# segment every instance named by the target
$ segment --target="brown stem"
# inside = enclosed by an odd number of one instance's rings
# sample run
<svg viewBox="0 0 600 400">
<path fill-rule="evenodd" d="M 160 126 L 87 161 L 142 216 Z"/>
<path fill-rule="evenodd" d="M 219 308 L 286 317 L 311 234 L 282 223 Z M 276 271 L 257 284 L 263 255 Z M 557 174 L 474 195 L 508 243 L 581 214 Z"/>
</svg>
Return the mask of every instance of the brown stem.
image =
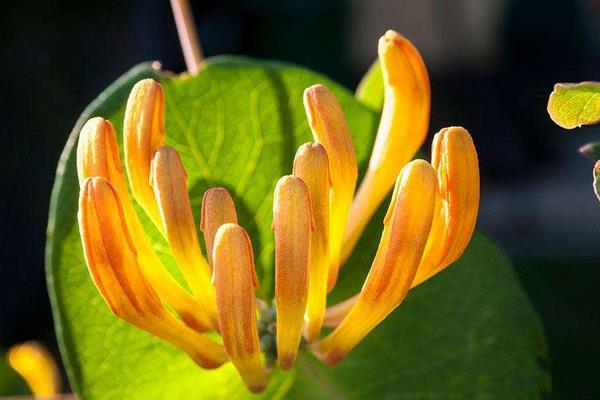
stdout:
<svg viewBox="0 0 600 400">
<path fill-rule="evenodd" d="M 196 75 L 202 67 L 203 61 L 203 54 L 190 6 L 188 0 L 170 0 L 177 29 L 185 61 L 188 71 L 191 75 Z"/>
</svg>

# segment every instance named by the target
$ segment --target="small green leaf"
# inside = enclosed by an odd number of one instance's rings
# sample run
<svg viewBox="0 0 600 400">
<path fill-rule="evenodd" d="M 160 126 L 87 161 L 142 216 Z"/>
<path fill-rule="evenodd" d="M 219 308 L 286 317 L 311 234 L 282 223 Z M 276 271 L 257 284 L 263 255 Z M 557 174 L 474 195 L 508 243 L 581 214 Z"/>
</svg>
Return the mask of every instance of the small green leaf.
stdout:
<svg viewBox="0 0 600 400">
<path fill-rule="evenodd" d="M 553 121 L 560 126 L 566 129 L 571 129 L 600 122 L 600 82 L 582 82 L 580 83 L 560 83 L 555 85 L 554 89 L 549 98 L 547 110 Z"/>
<path fill-rule="evenodd" d="M 212 372 L 198 368 L 184 353 L 114 317 L 94 286 L 84 263 L 76 218 L 78 187 L 75 163 L 75 146 L 81 125 L 90 117 L 100 115 L 110 119 L 120 136 L 126 99 L 132 84 L 146 76 L 161 80 L 165 90 L 167 143 L 179 152 L 186 167 L 192 207 L 197 215 L 203 193 L 210 186 L 225 186 L 234 198 L 240 222 L 252 239 L 260 281 L 259 294 L 263 299 L 272 299 L 273 277 L 272 193 L 277 179 L 291 171 L 296 147 L 312 139 L 302 104 L 303 89 L 318 82 L 327 85 L 339 99 L 352 132 L 360 170 L 365 172 L 379 120 L 378 113 L 358 102 L 348 90 L 319 74 L 286 64 L 227 57 L 209 59 L 207 67 L 194 77 L 164 76 L 146 63 L 130 71 L 109 88 L 85 110 L 69 138 L 59 164 L 50 209 L 46 259 L 48 283 L 58 337 L 71 382 L 81 399 L 221 399 L 436 398 L 534 399 L 547 390 L 549 377 L 539 363 L 546 360 L 545 338 L 540 321 L 525 296 L 508 261 L 496 247 L 481 236 L 476 236 L 464 257 L 456 265 L 420 287 L 337 368 L 326 368 L 306 353 L 291 372 L 276 371 L 267 391 L 256 397 L 248 392 L 230 363 Z M 369 225 L 348 264 L 343 269 L 331 302 L 346 298 L 360 289 L 379 242 L 387 200 Z M 168 267 L 175 266 L 167 247 L 153 235 Z"/>
<path fill-rule="evenodd" d="M 375 60 L 361 80 L 355 92 L 355 95 L 358 101 L 375 111 L 381 111 L 384 99 L 384 87 L 382 71 L 380 67 L 379 60 Z"/>
</svg>

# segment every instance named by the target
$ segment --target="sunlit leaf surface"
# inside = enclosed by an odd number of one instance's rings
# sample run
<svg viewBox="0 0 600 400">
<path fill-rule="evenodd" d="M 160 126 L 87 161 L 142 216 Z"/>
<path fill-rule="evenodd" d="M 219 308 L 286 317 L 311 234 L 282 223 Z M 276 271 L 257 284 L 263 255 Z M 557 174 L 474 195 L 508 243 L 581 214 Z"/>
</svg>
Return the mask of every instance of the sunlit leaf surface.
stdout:
<svg viewBox="0 0 600 400">
<path fill-rule="evenodd" d="M 560 126 L 567 129 L 571 129 L 600 122 L 600 83 L 596 82 L 583 82 L 574 84 L 566 84 L 560 83 L 555 85 L 554 89 L 550 96 L 548 104 L 548 112 L 553 121 Z"/>
</svg>

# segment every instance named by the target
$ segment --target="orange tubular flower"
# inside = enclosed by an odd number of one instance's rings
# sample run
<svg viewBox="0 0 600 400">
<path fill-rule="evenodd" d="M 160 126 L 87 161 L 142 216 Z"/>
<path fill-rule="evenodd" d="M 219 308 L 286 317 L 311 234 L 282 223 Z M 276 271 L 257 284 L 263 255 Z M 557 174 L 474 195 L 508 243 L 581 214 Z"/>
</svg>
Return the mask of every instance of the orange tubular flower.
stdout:
<svg viewBox="0 0 600 400">
<path fill-rule="evenodd" d="M 404 165 L 411 160 L 424 142 L 429 125 L 430 103 L 430 87 L 428 74 L 424 63 L 418 51 L 407 39 L 390 29 L 380 38 L 378 47 L 379 59 L 383 75 L 385 94 L 381 119 L 369 165 L 367 171 L 354 200 L 343 243 L 342 262 L 347 260 L 366 225 L 391 189 L 398 174 Z"/>
<path fill-rule="evenodd" d="M 355 197 L 357 162 L 351 137 L 342 108 L 331 91 L 322 85 L 313 85 L 304 91 L 304 106 L 315 143 L 306 143 L 297 150 L 292 174 L 280 178 L 274 190 L 272 226 L 275 246 L 275 282 L 274 305 L 255 297 L 258 284 L 250 238 L 239 224 L 233 199 L 224 187 L 208 189 L 202 199 L 200 229 L 204 236 L 207 258 L 202 255 L 187 188 L 187 174 L 176 150 L 164 145 L 164 102 L 161 84 L 145 79 L 134 86 L 127 105 L 124 128 L 125 162 L 131 193 L 167 241 L 185 282 L 180 285 L 161 263 L 136 212 L 119 157 L 116 136 L 111 124 L 102 118 L 92 118 L 82 129 L 77 152 L 77 165 L 80 185 L 79 224 L 86 263 L 97 289 L 116 316 L 178 347 L 203 368 L 216 368 L 229 359 L 250 391 L 258 393 L 267 387 L 275 357 L 283 370 L 293 368 L 304 335 L 308 349 L 327 365 L 334 365 L 346 357 L 358 343 L 402 303 L 411 288 L 435 275 L 462 256 L 475 228 L 479 203 L 479 174 L 476 150 L 468 131 L 459 127 L 444 128 L 434 137 L 431 164 L 421 160 L 410 161 L 423 142 L 428 128 L 430 94 L 427 73 L 417 50 L 404 38 L 390 30 L 379 40 L 379 57 L 385 85 L 384 108 L 367 172 Z M 372 215 L 390 191 L 394 187 L 377 252 L 360 293 L 327 309 L 327 293 L 335 286 L 340 265 L 347 259 Z M 222 337 L 222 345 L 202 334 L 212 329 Z M 321 338 L 322 326 L 335 329 Z"/>
<path fill-rule="evenodd" d="M 104 299 L 116 316 L 152 334 L 162 338 L 185 351 L 196 363 L 205 368 L 216 368 L 227 359 L 222 346 L 193 330 L 180 321 L 175 319 L 164 307 L 156 294 L 147 281 L 138 264 L 137 251 L 127 228 L 120 201 L 114 188 L 103 178 L 96 177 L 87 179 L 83 184 L 80 195 L 78 216 L 82 243 L 86 262 L 93 280 Z"/>
<path fill-rule="evenodd" d="M 310 341 L 319 338 L 326 306 L 329 259 L 329 193 L 330 187 L 328 157 L 324 147 L 319 144 L 306 143 L 298 149 L 294 162 L 294 175 L 303 180 L 307 187 L 310 197 L 314 228 L 311 233 L 310 242 L 309 284 L 305 318 L 305 338 Z"/>
<path fill-rule="evenodd" d="M 470 241 L 476 225 L 479 203 L 479 171 L 477 155 L 472 139 L 468 131 L 460 127 L 451 127 L 443 129 L 435 135 L 432 146 L 432 163 L 437 175 L 438 195 L 436 199 L 435 214 L 430 235 L 419 267 L 411 287 L 416 286 L 438 273 L 455 261 L 461 256 Z M 358 295 L 328 308 L 325 319 L 325 326 L 336 327 L 350 310 L 357 299 Z"/>
<path fill-rule="evenodd" d="M 204 312 L 210 319 L 214 328 L 218 331 L 218 324 L 216 316 L 216 307 L 214 291 L 210 283 L 210 273 L 208 264 L 201 253 L 186 185 L 187 176 L 178 153 L 172 148 L 163 146 L 156 151 L 151 168 L 151 184 L 153 188 L 161 217 L 164 231 L 175 258 L 186 280 L 190 285 L 195 298 L 199 301 L 203 308 Z"/>
<path fill-rule="evenodd" d="M 88 121 L 82 129 L 79 139 L 77 153 L 77 164 L 80 187 L 86 179 L 94 176 L 101 177 L 108 181 L 119 194 L 126 222 L 132 238 L 136 244 L 141 267 L 151 285 L 163 302 L 171 307 L 179 317 L 196 330 L 201 331 L 212 330 L 211 324 L 199 303 L 179 285 L 165 268 L 152 247 L 135 211 L 134 206 L 128 193 L 127 185 L 123 169 L 118 155 L 116 134 L 110 122 L 101 118 L 97 117 Z"/>
<path fill-rule="evenodd" d="M 218 230 L 214 241 L 213 256 L 213 265 L 214 271 L 213 278 L 216 291 L 219 322 L 226 352 L 250 391 L 257 393 L 265 389 L 269 376 L 269 371 L 262 366 L 256 317 L 255 289 L 258 285 L 254 265 L 252 246 L 245 230 L 237 224 L 228 223 L 221 226 Z"/>
<path fill-rule="evenodd" d="M 436 183 L 435 172 L 430 164 L 422 160 L 416 160 L 407 165 L 397 179 L 391 202 L 384 220 L 384 228 L 378 250 L 366 280 L 356 302 L 348 314 L 331 334 L 312 346 L 314 353 L 326 364 L 333 365 L 345 358 L 349 351 L 404 300 L 418 268 L 432 224 L 436 193 Z"/>
<path fill-rule="evenodd" d="M 355 152 L 349 129 L 340 105 L 334 95 L 324 85 L 315 85 L 306 89 L 304 93 L 304 104 L 308 121 L 315 139 L 319 143 L 325 148 L 328 156 L 331 181 L 331 187 L 329 199 L 329 211 L 330 229 L 329 249 L 330 261 L 328 285 L 329 291 L 334 287 L 339 269 L 342 246 L 342 240 L 348 219 L 353 197 L 358 173 Z"/>
<path fill-rule="evenodd" d="M 234 203 L 228 191 L 223 188 L 213 188 L 206 191 L 203 197 L 202 203 L 200 228 L 203 232 L 206 246 L 207 256 L 212 270 L 212 254 L 214 239 L 217 231 L 220 226 L 227 223 L 233 223 L 237 224 L 238 221 Z"/>
<path fill-rule="evenodd" d="M 443 129 L 435 135 L 432 146 L 432 165 L 437 171 L 439 195 L 431 234 L 427 244 L 421 265 L 413 283 L 413 287 L 428 279 L 458 259 L 462 254 L 467 246 L 474 231 L 478 214 L 480 191 L 478 159 L 473 141 L 467 130 L 461 127 L 451 127 Z"/>
<path fill-rule="evenodd" d="M 305 184 L 301 179 L 290 174 L 280 179 L 275 189 L 274 202 L 273 229 L 275 237 L 275 264 L 276 268 L 275 283 L 275 304 L 277 312 L 277 349 L 279 366 L 283 369 L 290 369 L 295 362 L 302 335 L 304 314 L 306 307 L 308 288 L 308 272 L 310 237 L 313 226 L 309 193 Z"/>
<path fill-rule="evenodd" d="M 162 86 L 152 79 L 144 79 L 134 86 L 129 97 L 125 113 L 124 128 L 124 149 L 127 172 L 133 195 L 159 230 L 162 229 L 161 217 L 154 197 L 154 193 L 150 183 L 150 166 L 155 151 L 164 144 L 164 96 Z"/>
</svg>

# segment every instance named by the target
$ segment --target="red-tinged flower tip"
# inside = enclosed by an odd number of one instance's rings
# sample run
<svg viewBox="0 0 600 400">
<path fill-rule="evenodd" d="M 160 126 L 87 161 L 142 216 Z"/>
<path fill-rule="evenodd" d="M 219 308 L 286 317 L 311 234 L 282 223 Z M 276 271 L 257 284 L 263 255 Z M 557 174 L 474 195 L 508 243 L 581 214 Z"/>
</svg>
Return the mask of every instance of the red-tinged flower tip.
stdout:
<svg viewBox="0 0 600 400">
<path fill-rule="evenodd" d="M 217 306 L 220 331 L 227 354 L 249 390 L 255 393 L 261 392 L 267 385 L 270 373 L 262 364 L 256 316 L 256 306 L 255 291 L 258 284 L 255 271 L 252 248 L 249 237 L 243 228 L 233 223 L 228 223 L 220 226 L 215 237 L 213 249 L 213 282 L 216 290 Z"/>
<path fill-rule="evenodd" d="M 275 189 L 273 212 L 273 230 L 275 238 L 275 304 L 277 312 L 277 349 L 279 366 L 283 369 L 290 369 L 295 362 L 301 340 L 308 292 L 308 272 L 310 241 L 312 227 L 312 219 L 310 199 L 306 185 L 299 177 L 289 175 L 281 178 L 278 182 Z"/>
<path fill-rule="evenodd" d="M 298 149 L 294 161 L 293 173 L 305 183 L 309 194 L 314 225 L 310 238 L 309 281 L 305 318 L 304 336 L 309 341 L 315 340 L 319 338 L 325 312 L 327 295 L 329 260 L 329 197 L 330 189 L 329 166 L 328 157 L 325 149 L 320 143 L 306 143 Z"/>
<path fill-rule="evenodd" d="M 227 223 L 237 223 L 238 221 L 234 203 L 228 191 L 220 187 L 212 188 L 206 191 L 202 199 L 201 218 L 200 228 L 203 233 L 206 246 L 207 257 L 212 270 L 212 252 L 214 240 L 217 231 L 220 226 Z"/>
<path fill-rule="evenodd" d="M 379 60 L 383 75 L 385 98 L 380 123 L 367 171 L 354 200 L 343 244 L 342 263 L 348 258 L 370 219 L 393 187 L 396 178 L 403 166 L 411 160 L 422 145 L 428 133 L 430 108 L 430 87 L 428 74 L 423 60 L 418 51 L 408 39 L 389 29 L 379 40 L 378 50 Z"/>
<path fill-rule="evenodd" d="M 356 301 L 348 314 L 331 334 L 310 346 L 312 352 L 327 365 L 334 365 L 343 360 L 354 347 L 391 312 L 402 303 L 407 294 L 420 262 L 431 227 L 433 217 L 436 194 L 436 181 L 435 172 L 429 163 L 422 160 L 416 160 L 406 165 L 398 178 L 389 208 L 384 220 L 384 227 L 380 243 L 369 273 Z"/>
<path fill-rule="evenodd" d="M 189 354 L 192 359 L 204 368 L 216 368 L 226 360 L 224 347 L 193 330 L 179 320 L 175 319 L 163 305 L 144 275 L 138 261 L 137 250 L 129 232 L 118 195 L 109 182 L 102 178 L 89 178 L 83 183 L 80 193 L 78 218 L 85 259 L 92 278 L 101 295 L 115 315 L 131 324 L 171 343 Z"/>
<path fill-rule="evenodd" d="M 327 153 L 331 183 L 329 213 L 330 224 L 329 229 L 329 256 L 330 260 L 328 289 L 332 290 L 337 279 L 342 248 L 342 242 L 351 207 L 358 174 L 355 151 L 349 129 L 341 107 L 333 93 L 323 85 L 317 84 L 306 89 L 304 93 L 304 104 L 307 118 L 315 140 L 323 146 Z"/>
</svg>

